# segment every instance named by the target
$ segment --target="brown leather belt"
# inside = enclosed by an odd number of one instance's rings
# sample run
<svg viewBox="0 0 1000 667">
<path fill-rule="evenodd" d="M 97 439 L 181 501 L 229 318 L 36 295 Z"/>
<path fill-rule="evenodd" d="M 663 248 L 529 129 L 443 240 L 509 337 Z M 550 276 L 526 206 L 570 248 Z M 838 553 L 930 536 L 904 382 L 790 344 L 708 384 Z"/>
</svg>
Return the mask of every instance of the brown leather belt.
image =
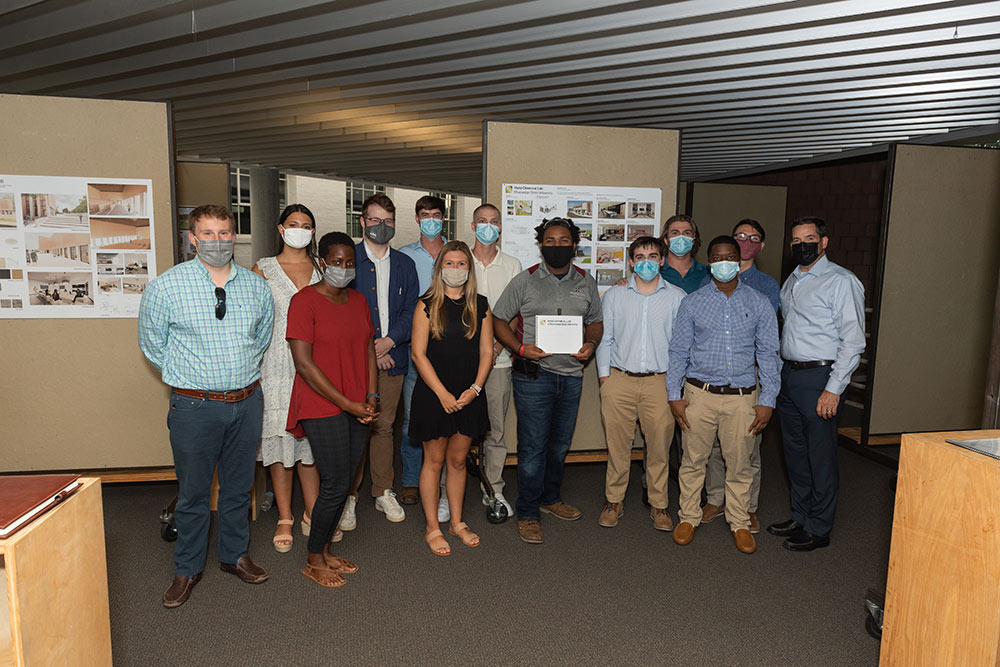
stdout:
<svg viewBox="0 0 1000 667">
<path fill-rule="evenodd" d="M 693 378 L 686 378 L 687 383 L 714 394 L 729 395 L 738 395 L 742 396 L 751 394 L 756 390 L 756 386 L 743 388 L 727 386 L 714 386 Z"/>
<path fill-rule="evenodd" d="M 834 361 L 830 360 L 802 361 L 794 361 L 783 359 L 784 364 L 795 370 L 809 369 L 829 366 L 833 365 Z"/>
<path fill-rule="evenodd" d="M 259 385 L 259 379 L 250 385 L 242 389 L 222 392 L 215 392 L 176 388 L 172 388 L 172 391 L 180 395 L 190 397 L 217 401 L 230 402 L 239 402 L 251 396 Z"/>
<path fill-rule="evenodd" d="M 637 373 L 629 371 L 615 367 L 610 367 L 615 370 L 625 374 L 630 377 L 639 378 L 651 377 L 653 376 L 664 375 L 664 373 L 654 372 Z"/>
</svg>

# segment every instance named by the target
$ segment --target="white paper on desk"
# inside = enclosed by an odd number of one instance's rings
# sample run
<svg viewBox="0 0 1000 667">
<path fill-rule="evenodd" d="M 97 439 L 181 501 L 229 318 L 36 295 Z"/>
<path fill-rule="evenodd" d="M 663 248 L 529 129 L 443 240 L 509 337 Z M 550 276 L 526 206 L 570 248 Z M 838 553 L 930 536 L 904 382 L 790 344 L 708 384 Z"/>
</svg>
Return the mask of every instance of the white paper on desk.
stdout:
<svg viewBox="0 0 1000 667">
<path fill-rule="evenodd" d="M 583 327 L 582 316 L 558 316 L 536 315 L 536 339 L 535 344 L 545 352 L 553 354 L 572 354 L 578 352 L 583 344 Z"/>
</svg>

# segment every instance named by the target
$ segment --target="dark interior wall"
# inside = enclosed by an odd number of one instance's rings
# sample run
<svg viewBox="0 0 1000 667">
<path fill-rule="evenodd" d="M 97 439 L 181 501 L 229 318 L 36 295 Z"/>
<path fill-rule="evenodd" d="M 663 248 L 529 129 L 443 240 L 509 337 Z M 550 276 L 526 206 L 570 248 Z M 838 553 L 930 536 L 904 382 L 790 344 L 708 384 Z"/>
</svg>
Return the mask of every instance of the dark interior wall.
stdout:
<svg viewBox="0 0 1000 667">
<path fill-rule="evenodd" d="M 787 186 L 786 223 L 785 239 L 790 239 L 790 224 L 796 218 L 808 215 L 818 216 L 826 221 L 830 236 L 828 251 L 830 259 L 854 272 L 865 286 L 866 305 L 871 306 L 875 283 L 875 267 L 886 184 L 887 154 L 879 154 L 817 165 L 813 165 L 718 181 L 724 183 L 779 186 Z M 783 251 L 782 280 L 794 269 L 787 243 Z"/>
</svg>

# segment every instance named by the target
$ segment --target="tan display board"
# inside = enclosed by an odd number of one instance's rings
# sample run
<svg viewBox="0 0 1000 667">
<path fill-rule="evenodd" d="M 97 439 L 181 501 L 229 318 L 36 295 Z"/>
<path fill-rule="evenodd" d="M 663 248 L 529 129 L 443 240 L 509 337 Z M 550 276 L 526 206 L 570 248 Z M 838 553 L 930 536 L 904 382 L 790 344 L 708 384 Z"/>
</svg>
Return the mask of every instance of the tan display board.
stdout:
<svg viewBox="0 0 1000 667">
<path fill-rule="evenodd" d="M 892 179 L 882 262 L 882 281 L 876 305 L 877 320 L 868 432 L 874 434 L 975 428 L 980 424 L 1000 255 L 1000 151 L 958 147 L 898 145 L 891 156 Z"/>
<path fill-rule="evenodd" d="M 706 264 L 707 243 L 715 236 L 731 234 L 736 223 L 740 220 L 748 218 L 757 220 L 766 231 L 765 247 L 756 260 L 757 268 L 780 281 L 784 241 L 787 188 L 782 186 L 765 186 L 710 183 L 695 183 L 693 187 L 692 206 L 692 217 L 698 226 L 703 248 L 696 259 Z"/>
<path fill-rule="evenodd" d="M 0 440 L 0 472 L 170 465 L 172 460 L 165 426 L 168 390 L 138 349 L 135 319 L 45 320 L 6 320 L 0 328 L 0 376 L 3 380 L 2 436 Z M 169 107 L 163 103 L 130 102 L 0 94 L 0 173 L 107 178 L 151 178 L 154 198 L 156 265 L 161 272 L 173 264 L 171 145 L 169 135 Z"/>
<path fill-rule="evenodd" d="M 500 205 L 502 197 L 501 188 L 503 183 L 533 183 L 557 185 L 619 186 L 660 188 L 662 193 L 661 211 L 676 210 L 679 157 L 679 131 L 663 130 L 502 122 L 486 121 L 484 125 L 484 201 Z M 577 424 L 571 450 L 600 450 L 606 448 L 600 412 L 599 390 L 595 365 L 592 360 L 586 368 Z M 505 427 L 508 450 L 516 450 L 516 416 L 512 400 Z"/>
<path fill-rule="evenodd" d="M 178 207 L 195 207 L 205 204 L 216 204 L 228 206 L 230 201 L 229 184 L 229 166 L 224 163 L 207 163 L 180 161 L 175 164 L 177 186 L 176 195 Z"/>
</svg>

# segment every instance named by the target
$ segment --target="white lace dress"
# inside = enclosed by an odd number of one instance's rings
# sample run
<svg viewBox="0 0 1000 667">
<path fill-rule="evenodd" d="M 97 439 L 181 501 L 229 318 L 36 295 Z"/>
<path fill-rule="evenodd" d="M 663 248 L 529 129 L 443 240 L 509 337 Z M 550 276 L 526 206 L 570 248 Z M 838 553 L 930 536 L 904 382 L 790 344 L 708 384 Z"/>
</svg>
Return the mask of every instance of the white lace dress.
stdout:
<svg viewBox="0 0 1000 667">
<path fill-rule="evenodd" d="M 312 452 L 307 438 L 297 438 L 286 431 L 286 425 L 295 370 L 289 345 L 285 338 L 288 311 L 291 298 L 299 291 L 274 257 L 265 257 L 258 260 L 257 265 L 267 279 L 274 302 L 274 323 L 271 343 L 264 355 L 261 366 L 261 386 L 263 391 L 264 409 L 261 442 L 258 458 L 266 466 L 280 461 L 285 467 L 293 467 L 298 460 L 308 465 L 314 463 Z M 314 283 L 320 279 L 319 273 L 314 269 L 310 282 Z"/>
</svg>

